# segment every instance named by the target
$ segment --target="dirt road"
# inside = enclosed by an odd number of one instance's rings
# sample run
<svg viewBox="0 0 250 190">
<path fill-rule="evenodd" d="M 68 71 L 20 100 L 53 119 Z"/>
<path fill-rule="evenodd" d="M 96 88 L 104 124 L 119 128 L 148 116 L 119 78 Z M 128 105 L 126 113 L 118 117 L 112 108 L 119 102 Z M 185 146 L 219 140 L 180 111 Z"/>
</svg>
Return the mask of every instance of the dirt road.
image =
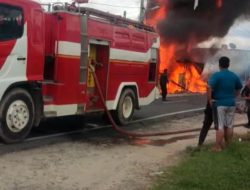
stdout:
<svg viewBox="0 0 250 190">
<path fill-rule="evenodd" d="M 107 138 L 90 141 L 79 141 L 75 142 L 59 143 L 38 148 L 20 151 L 1 155 L 0 160 L 0 190 L 10 190 L 14 189 L 23 190 L 80 190 L 141 190 L 148 189 L 152 184 L 155 178 L 167 167 L 177 163 L 181 153 L 185 150 L 187 146 L 196 146 L 197 142 L 197 133 L 183 135 L 182 139 L 174 138 L 174 136 L 147 138 L 134 140 L 116 139 L 115 141 Z M 163 130 L 169 128 L 176 130 L 180 129 L 195 128 L 200 127 L 204 115 L 199 115 L 190 118 L 174 120 L 160 125 L 153 126 L 154 128 Z M 242 123 L 247 119 L 242 115 L 237 115 L 236 123 Z M 207 143 L 214 142 L 214 132 L 210 130 Z M 246 133 L 246 128 L 237 128 L 236 133 Z"/>
</svg>

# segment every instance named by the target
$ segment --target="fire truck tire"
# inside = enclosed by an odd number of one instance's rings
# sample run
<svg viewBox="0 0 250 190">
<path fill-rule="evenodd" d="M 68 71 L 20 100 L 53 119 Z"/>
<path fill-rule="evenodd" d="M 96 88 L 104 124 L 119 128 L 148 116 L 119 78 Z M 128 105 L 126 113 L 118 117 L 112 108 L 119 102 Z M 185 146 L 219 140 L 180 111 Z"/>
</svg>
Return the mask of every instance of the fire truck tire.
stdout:
<svg viewBox="0 0 250 190">
<path fill-rule="evenodd" d="M 134 91 L 131 89 L 125 89 L 121 95 L 118 104 L 117 109 L 114 114 L 115 116 L 115 120 L 116 120 L 118 124 L 123 125 L 127 125 L 132 118 L 134 112 L 136 99 Z"/>
<path fill-rule="evenodd" d="M 6 143 L 14 143 L 23 141 L 27 136 L 29 133 L 32 127 L 34 122 L 34 118 L 35 108 L 33 100 L 31 96 L 26 90 L 22 89 L 14 89 L 9 92 L 4 98 L 1 105 L 0 112 L 1 116 L 0 127 L 0 138 Z"/>
</svg>

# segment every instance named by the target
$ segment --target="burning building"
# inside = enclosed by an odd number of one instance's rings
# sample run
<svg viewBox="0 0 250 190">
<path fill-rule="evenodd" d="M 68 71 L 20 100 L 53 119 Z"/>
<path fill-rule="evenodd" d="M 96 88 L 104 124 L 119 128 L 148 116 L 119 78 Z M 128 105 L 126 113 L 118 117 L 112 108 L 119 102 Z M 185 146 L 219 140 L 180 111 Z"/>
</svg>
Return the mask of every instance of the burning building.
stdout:
<svg viewBox="0 0 250 190">
<path fill-rule="evenodd" d="M 250 12 L 250 4 L 249 0 L 173 0 L 149 0 L 145 20 L 146 23 L 155 27 L 161 37 L 160 60 L 161 58 L 160 71 L 161 72 L 168 67 L 170 83 L 168 89 L 170 93 L 176 93 L 185 91 L 196 92 L 206 92 L 206 83 L 201 73 L 206 74 L 215 69 L 209 66 L 205 63 L 210 63 L 215 67 L 219 56 L 225 54 L 235 58 L 234 53 L 242 57 L 242 51 L 240 54 L 231 43 L 231 49 L 226 46 L 221 46 L 220 41 L 228 32 L 237 19 L 247 19 Z M 209 41 L 213 43 L 207 43 L 204 47 L 204 43 Z"/>
</svg>

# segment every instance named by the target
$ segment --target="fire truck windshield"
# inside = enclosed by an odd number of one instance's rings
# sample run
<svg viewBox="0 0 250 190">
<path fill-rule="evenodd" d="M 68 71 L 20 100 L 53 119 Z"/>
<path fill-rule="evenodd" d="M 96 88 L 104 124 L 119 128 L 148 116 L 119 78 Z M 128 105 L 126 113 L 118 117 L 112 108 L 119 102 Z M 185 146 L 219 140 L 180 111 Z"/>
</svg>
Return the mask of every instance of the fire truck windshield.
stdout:
<svg viewBox="0 0 250 190">
<path fill-rule="evenodd" d="M 21 9 L 20 8 L 7 5 L 3 4 L 0 4 L 0 41 L 4 41 L 14 39 L 20 38 L 22 36 L 23 32 L 23 14 Z"/>
</svg>

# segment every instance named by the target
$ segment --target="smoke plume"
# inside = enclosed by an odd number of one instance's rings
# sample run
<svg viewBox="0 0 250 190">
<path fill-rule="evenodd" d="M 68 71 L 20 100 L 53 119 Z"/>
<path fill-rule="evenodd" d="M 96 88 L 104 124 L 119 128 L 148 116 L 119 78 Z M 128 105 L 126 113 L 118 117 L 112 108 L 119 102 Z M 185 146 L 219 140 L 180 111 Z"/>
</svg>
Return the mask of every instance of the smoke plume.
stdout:
<svg viewBox="0 0 250 190">
<path fill-rule="evenodd" d="M 216 0 L 199 0 L 199 5 L 194 11 L 194 0 L 165 0 L 166 12 L 166 16 L 157 26 L 160 35 L 165 42 L 170 43 L 188 44 L 193 43 L 198 44 L 196 43 L 204 41 L 212 37 L 222 37 L 226 35 L 230 28 L 234 23 L 236 19 L 242 16 L 246 18 L 250 15 L 250 0 L 223 0 L 221 5 L 219 7 Z M 154 6 L 154 2 L 158 2 L 155 0 L 151 0 L 150 6 Z"/>
</svg>

